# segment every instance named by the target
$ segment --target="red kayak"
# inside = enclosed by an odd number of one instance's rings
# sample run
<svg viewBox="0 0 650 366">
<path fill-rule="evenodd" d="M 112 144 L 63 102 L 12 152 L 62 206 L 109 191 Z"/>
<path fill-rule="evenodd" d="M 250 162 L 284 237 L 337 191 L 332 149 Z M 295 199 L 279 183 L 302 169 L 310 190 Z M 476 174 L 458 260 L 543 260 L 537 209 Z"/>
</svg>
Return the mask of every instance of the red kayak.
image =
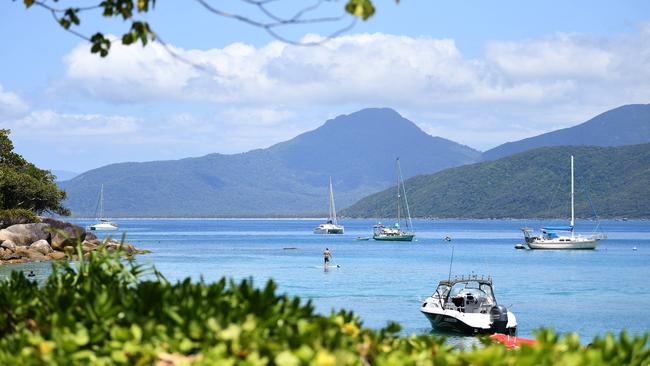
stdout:
<svg viewBox="0 0 650 366">
<path fill-rule="evenodd" d="M 532 345 L 537 343 L 537 341 L 532 339 L 522 338 L 508 335 L 504 334 L 497 333 L 490 336 L 490 338 L 496 341 L 505 345 L 506 347 L 511 348 L 519 347 L 523 344 L 527 344 Z"/>
</svg>

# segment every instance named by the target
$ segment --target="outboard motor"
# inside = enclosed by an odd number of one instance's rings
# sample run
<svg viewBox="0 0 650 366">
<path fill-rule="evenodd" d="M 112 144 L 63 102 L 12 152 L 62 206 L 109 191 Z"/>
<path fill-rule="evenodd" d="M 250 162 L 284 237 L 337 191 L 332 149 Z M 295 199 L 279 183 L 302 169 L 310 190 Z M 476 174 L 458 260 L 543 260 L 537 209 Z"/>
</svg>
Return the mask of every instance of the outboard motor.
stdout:
<svg viewBox="0 0 650 366">
<path fill-rule="evenodd" d="M 507 334 L 508 332 L 507 328 L 508 318 L 507 308 L 502 305 L 496 305 L 491 308 L 490 313 L 491 327 L 493 332 L 498 333 Z"/>
</svg>

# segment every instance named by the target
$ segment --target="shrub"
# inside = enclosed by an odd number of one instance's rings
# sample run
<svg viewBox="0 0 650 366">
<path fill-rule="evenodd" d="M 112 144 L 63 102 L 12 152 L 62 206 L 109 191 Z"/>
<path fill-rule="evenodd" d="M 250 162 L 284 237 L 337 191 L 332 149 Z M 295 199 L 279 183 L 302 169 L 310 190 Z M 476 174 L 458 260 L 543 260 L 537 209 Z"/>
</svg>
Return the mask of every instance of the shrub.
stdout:
<svg viewBox="0 0 650 366">
<path fill-rule="evenodd" d="M 17 224 L 36 223 L 41 221 L 32 211 L 25 209 L 8 209 L 6 210 L 0 210 L 0 229 L 8 227 Z"/>
<path fill-rule="evenodd" d="M 486 343 L 484 347 L 457 351 L 442 338 L 428 335 L 398 336 L 399 327 L 396 323 L 379 330 L 364 329 L 359 318 L 350 312 L 341 311 L 324 316 L 316 314 L 311 302 L 276 294 L 276 286 L 271 280 L 262 288 L 255 288 L 249 279 L 238 283 L 224 279 L 211 283 L 188 279 L 172 284 L 153 268 L 118 259 L 120 254 L 98 251 L 74 265 L 64 262 L 54 262 L 52 273 L 43 284 L 28 280 L 21 272 L 13 272 L 10 277 L 0 282 L 0 364 L 59 364 L 63 365 L 156 364 L 251 365 L 471 365 L 539 365 L 570 364 L 601 365 L 650 364 L 650 352 L 646 336 L 629 338 L 624 332 L 618 339 L 610 334 L 594 340 L 589 347 L 583 347 L 575 334 L 562 338 L 547 329 L 538 333 L 538 345 L 509 350 L 499 344 Z"/>
</svg>

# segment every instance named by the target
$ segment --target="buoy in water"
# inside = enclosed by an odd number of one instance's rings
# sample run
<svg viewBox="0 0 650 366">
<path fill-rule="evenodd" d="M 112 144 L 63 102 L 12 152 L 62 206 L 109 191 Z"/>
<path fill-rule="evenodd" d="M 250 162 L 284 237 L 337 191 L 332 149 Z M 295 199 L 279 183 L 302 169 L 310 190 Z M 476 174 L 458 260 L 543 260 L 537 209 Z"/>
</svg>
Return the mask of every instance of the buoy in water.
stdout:
<svg viewBox="0 0 650 366">
<path fill-rule="evenodd" d="M 449 236 L 445 236 L 443 240 L 449 242 L 453 239 Z"/>
<path fill-rule="evenodd" d="M 633 247 L 632 249 L 633 251 L 637 251 L 637 247 Z"/>
</svg>

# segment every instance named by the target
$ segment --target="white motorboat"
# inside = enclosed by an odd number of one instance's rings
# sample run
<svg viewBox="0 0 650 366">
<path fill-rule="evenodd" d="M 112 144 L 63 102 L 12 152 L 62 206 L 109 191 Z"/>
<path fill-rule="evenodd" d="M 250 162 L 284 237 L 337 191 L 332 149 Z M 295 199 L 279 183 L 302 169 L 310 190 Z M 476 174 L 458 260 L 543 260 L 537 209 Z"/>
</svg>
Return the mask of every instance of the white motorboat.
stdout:
<svg viewBox="0 0 650 366">
<path fill-rule="evenodd" d="M 103 204 L 104 198 L 104 187 L 102 183 L 99 197 L 98 206 L 96 210 L 98 223 L 87 226 L 88 230 L 95 231 L 100 231 L 117 230 L 118 226 L 117 224 L 104 217 L 103 209 L 104 210 Z"/>
<path fill-rule="evenodd" d="M 498 304 L 494 295 L 491 277 L 471 275 L 440 281 L 434 293 L 423 302 L 420 309 L 430 322 L 433 328 L 443 331 L 448 331 L 471 335 L 500 333 L 510 335 L 516 335 L 517 322 L 513 313 L 504 306 Z"/>
<path fill-rule="evenodd" d="M 338 224 L 337 219 L 332 185 L 331 176 L 329 182 L 329 217 L 326 223 L 321 224 L 315 228 L 313 232 L 316 234 L 344 234 L 344 227 Z"/>
<path fill-rule="evenodd" d="M 379 241 L 412 241 L 415 236 L 415 232 L 413 228 L 406 192 L 402 176 L 399 158 L 396 158 L 397 187 L 396 222 L 390 226 L 385 226 L 380 223 L 373 227 L 373 239 Z M 402 217 L 402 195 L 403 195 L 405 215 L 406 214 L 405 222 L 406 230 L 403 230 L 401 225 Z"/>
<path fill-rule="evenodd" d="M 579 235 L 575 233 L 574 193 L 574 157 L 571 155 L 571 216 L 570 225 L 566 226 L 554 226 L 542 227 L 540 235 L 535 235 L 530 228 L 522 228 L 526 244 L 531 249 L 595 249 L 599 240 L 606 239 L 605 235 L 601 233 L 585 236 Z"/>
</svg>

